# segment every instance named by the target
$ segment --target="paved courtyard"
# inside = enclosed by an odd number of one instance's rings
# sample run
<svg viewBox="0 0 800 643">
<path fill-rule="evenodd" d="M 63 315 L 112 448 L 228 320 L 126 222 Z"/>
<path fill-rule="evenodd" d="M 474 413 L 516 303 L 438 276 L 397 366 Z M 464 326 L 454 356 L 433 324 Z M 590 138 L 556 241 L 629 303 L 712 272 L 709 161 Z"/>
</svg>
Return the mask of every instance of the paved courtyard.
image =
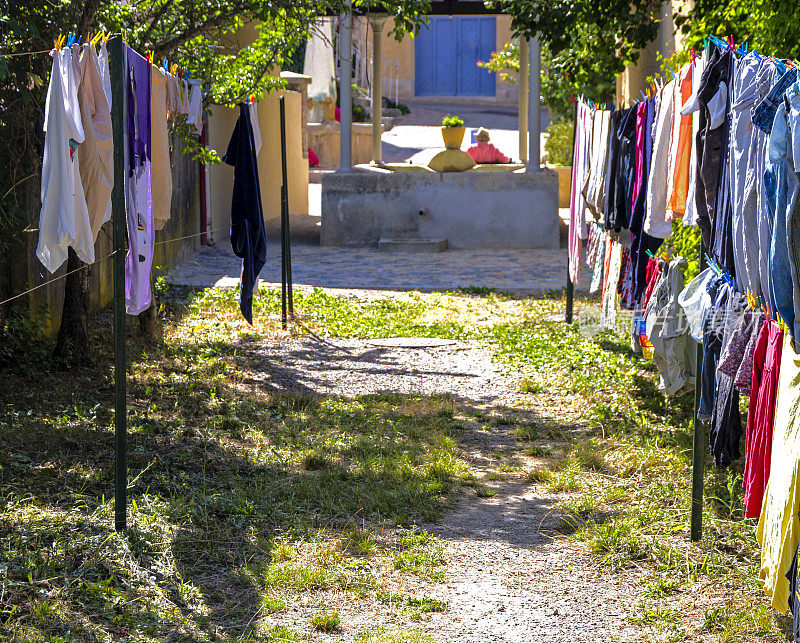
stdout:
<svg viewBox="0 0 800 643">
<path fill-rule="evenodd" d="M 425 291 L 450 290 L 462 287 L 485 287 L 522 294 L 539 294 L 564 287 L 567 273 L 567 249 L 493 250 L 450 250 L 440 253 L 422 254 L 389 253 L 367 248 L 337 248 L 295 243 L 292 248 L 294 284 L 298 287 L 313 287 L 343 289 L 421 290 Z M 173 271 L 168 279 L 174 284 L 198 287 L 236 287 L 239 282 L 242 261 L 233 255 L 229 242 L 221 241 L 215 245 L 202 248 L 188 261 Z M 261 284 L 267 286 L 280 285 L 280 245 L 273 242 L 269 247 L 267 264 L 261 272 Z M 588 280 L 588 270 L 584 270 L 584 281 Z M 588 281 L 581 286 L 587 288 Z"/>
</svg>

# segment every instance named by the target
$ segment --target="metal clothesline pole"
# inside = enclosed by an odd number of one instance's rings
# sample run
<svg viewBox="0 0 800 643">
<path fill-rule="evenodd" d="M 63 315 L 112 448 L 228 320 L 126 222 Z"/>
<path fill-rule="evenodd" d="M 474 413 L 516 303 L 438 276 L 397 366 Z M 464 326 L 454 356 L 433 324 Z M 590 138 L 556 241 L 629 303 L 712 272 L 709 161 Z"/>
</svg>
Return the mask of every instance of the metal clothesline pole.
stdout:
<svg viewBox="0 0 800 643">
<path fill-rule="evenodd" d="M 127 464 L 126 381 L 126 325 L 124 267 L 126 244 L 125 163 L 125 63 L 124 43 L 121 35 L 115 35 L 110 41 L 110 65 L 112 92 L 112 123 L 114 146 L 114 183 L 111 197 L 113 234 L 113 280 L 114 290 L 113 309 L 115 408 L 114 420 L 115 436 L 115 462 L 114 467 L 115 489 L 114 496 L 115 530 L 122 531 L 127 527 Z"/>
<path fill-rule="evenodd" d="M 281 95 L 279 102 L 281 137 L 281 159 L 282 175 L 281 198 L 281 245 L 282 267 L 282 327 L 287 329 L 287 311 L 289 316 L 294 316 L 293 303 L 290 236 L 290 228 L 288 198 L 287 145 L 286 134 L 285 98 Z"/>
<path fill-rule="evenodd" d="M 692 470 L 692 492 L 690 530 L 690 539 L 695 542 L 702 539 L 702 524 L 704 481 L 704 464 L 706 445 L 704 423 L 698 419 L 698 414 L 701 397 L 701 378 L 703 351 L 702 341 L 697 343 L 696 354 L 693 431 Z M 705 249 L 701 243 L 700 254 L 700 267 L 701 273 L 707 266 Z"/>
</svg>

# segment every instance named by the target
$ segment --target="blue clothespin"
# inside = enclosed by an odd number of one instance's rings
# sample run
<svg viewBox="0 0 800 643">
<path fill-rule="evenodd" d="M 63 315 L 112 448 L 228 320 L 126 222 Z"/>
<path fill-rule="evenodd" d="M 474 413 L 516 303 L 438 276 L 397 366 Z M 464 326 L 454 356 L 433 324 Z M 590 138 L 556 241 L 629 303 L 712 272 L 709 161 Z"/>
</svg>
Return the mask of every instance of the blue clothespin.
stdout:
<svg viewBox="0 0 800 643">
<path fill-rule="evenodd" d="M 82 39 L 82 35 L 79 35 L 75 44 L 80 44 Z"/>
<path fill-rule="evenodd" d="M 165 71 L 166 73 L 168 70 L 168 63 L 167 59 L 163 59 L 162 62 L 163 68 Z"/>
<path fill-rule="evenodd" d="M 75 36 L 71 31 L 68 35 L 67 43 L 67 47 L 71 47 L 74 42 Z"/>
</svg>

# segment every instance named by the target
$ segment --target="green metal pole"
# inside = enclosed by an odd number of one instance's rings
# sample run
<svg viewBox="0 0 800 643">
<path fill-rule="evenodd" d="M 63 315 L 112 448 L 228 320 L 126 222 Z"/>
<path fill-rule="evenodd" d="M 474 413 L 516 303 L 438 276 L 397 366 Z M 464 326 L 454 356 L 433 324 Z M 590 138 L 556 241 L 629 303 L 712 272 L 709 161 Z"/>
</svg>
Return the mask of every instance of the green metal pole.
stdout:
<svg viewBox="0 0 800 643">
<path fill-rule="evenodd" d="M 565 320 L 567 324 L 573 324 L 573 308 L 574 290 L 574 286 L 568 273 L 566 291 L 566 307 Z"/>
<path fill-rule="evenodd" d="M 111 200 L 112 206 L 113 241 L 113 269 L 114 301 L 113 305 L 115 408 L 114 422 L 115 430 L 115 529 L 120 532 L 126 528 L 127 487 L 126 384 L 126 325 L 124 267 L 126 244 L 125 167 L 124 141 L 125 134 L 125 67 L 124 44 L 121 36 L 117 35 L 110 40 L 110 70 L 112 89 L 112 122 L 114 146 L 114 183 Z"/>
<path fill-rule="evenodd" d="M 279 100 L 280 112 L 281 140 L 282 178 L 281 203 L 281 213 L 283 244 L 282 248 L 284 260 L 288 313 L 292 318 L 294 314 L 293 305 L 293 291 L 291 257 L 290 226 L 288 196 L 288 179 L 287 156 L 285 100 L 282 95 Z"/>
<path fill-rule="evenodd" d="M 283 95 L 279 99 L 280 124 L 281 130 L 281 155 L 282 173 L 281 196 L 281 256 L 282 278 L 282 328 L 287 329 L 288 277 L 288 238 L 286 215 L 287 191 L 286 147 L 285 124 L 285 101 Z"/>
<path fill-rule="evenodd" d="M 698 413 L 701 396 L 701 377 L 703 350 L 702 344 L 698 342 L 696 352 L 694 415 L 692 465 L 692 489 L 690 535 L 691 541 L 696 542 L 702 539 L 703 490 L 704 482 L 704 463 L 706 447 L 705 431 L 703 422 L 698 419 Z M 700 271 L 706 270 L 705 250 L 701 243 Z"/>
<path fill-rule="evenodd" d="M 571 280 L 570 267 L 570 257 L 568 252 L 567 273 L 566 302 L 565 320 L 567 324 L 573 323 L 574 295 L 574 285 Z M 576 99 L 573 120 L 574 124 L 573 129 L 573 137 L 572 148 L 574 153 L 577 136 L 578 103 Z"/>
</svg>

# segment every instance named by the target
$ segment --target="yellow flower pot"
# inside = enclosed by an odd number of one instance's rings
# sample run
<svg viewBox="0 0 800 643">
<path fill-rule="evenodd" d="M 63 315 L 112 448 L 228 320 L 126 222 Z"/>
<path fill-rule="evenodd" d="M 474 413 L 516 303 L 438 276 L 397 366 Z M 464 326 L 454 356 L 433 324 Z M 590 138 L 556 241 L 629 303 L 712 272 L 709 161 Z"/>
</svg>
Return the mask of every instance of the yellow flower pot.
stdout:
<svg viewBox="0 0 800 643">
<path fill-rule="evenodd" d="M 465 131 L 465 127 L 442 127 L 442 135 L 445 147 L 448 149 L 460 149 L 463 139 Z"/>
</svg>

